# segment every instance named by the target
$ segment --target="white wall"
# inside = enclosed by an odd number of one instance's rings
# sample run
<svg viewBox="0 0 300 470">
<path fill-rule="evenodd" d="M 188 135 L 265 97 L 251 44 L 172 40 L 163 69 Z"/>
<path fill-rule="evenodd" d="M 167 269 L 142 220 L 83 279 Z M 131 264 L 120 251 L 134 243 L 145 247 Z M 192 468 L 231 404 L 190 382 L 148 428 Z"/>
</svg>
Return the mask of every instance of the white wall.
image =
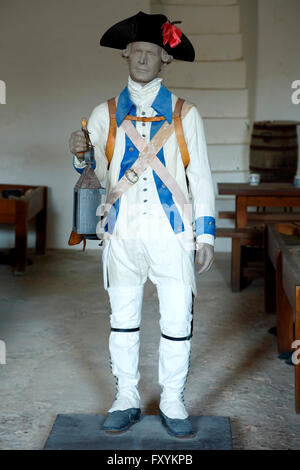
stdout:
<svg viewBox="0 0 300 470">
<path fill-rule="evenodd" d="M 291 85 L 294 80 L 300 80 L 300 29 L 299 25 L 300 11 L 300 0 L 239 0 L 241 20 L 241 31 L 243 35 L 243 47 L 247 65 L 247 75 L 249 94 L 249 113 L 251 121 L 274 119 L 300 120 L 300 105 L 294 105 L 291 101 L 292 90 Z"/>
<path fill-rule="evenodd" d="M 279 120 L 283 119 L 294 120 L 300 120 L 300 105 L 294 105 L 291 101 L 291 83 L 295 80 L 300 80 L 300 28 L 299 24 L 300 16 L 300 0 L 259 0 L 258 7 L 258 56 L 256 81 L 255 120 Z"/>
<path fill-rule="evenodd" d="M 79 127 L 81 115 L 89 115 L 95 105 L 118 93 L 127 81 L 127 65 L 119 58 L 119 51 L 103 48 L 98 45 L 101 34 L 114 23 L 141 10 L 149 12 L 150 0 L 53 0 L 0 0 L 0 80 L 5 80 L 7 87 L 6 104 L 0 105 L 0 183 L 44 184 L 49 187 L 48 247 L 66 248 L 72 221 L 72 194 L 77 175 L 71 166 L 71 156 L 68 150 L 68 140 L 70 132 Z M 300 119 L 300 106 L 291 104 L 291 82 L 300 78 L 299 46 L 300 42 L 300 0 L 239 0 L 241 31 L 243 35 L 243 52 L 247 66 L 247 85 L 249 92 L 249 121 L 267 119 Z M 212 102 L 212 92 L 206 91 L 199 95 L 209 134 L 209 123 L 215 121 L 219 130 L 224 128 L 217 119 L 236 118 L 237 100 L 232 100 L 231 114 L 227 112 L 228 100 L 220 107 L 220 100 Z M 218 174 L 223 171 L 222 178 L 229 181 L 242 178 L 246 170 L 245 151 L 237 159 L 240 172 L 232 173 L 232 160 L 226 171 L 223 148 L 214 156 L 211 144 L 212 164 Z M 236 0 L 164 0 L 163 4 L 203 5 L 204 9 L 214 5 L 236 5 Z M 14 243 L 13 230 L 4 231 L 1 225 L 0 230 L 0 247 L 12 247 Z M 239 51 L 229 48 L 225 60 L 234 61 Z M 205 51 L 199 49 L 200 61 L 206 61 Z M 238 90 L 240 100 L 245 98 L 245 90 Z M 29 242 L 32 247 L 35 239 L 32 235 Z M 89 246 L 95 247 L 96 242 L 88 242 Z M 241 119 L 247 115 L 238 113 Z M 245 104 L 238 104 L 244 110 Z M 202 35 L 201 44 L 206 37 Z"/>
<path fill-rule="evenodd" d="M 257 59 L 258 23 L 258 0 L 239 0 L 240 10 L 240 25 L 242 36 L 243 52 L 246 62 L 247 78 L 248 100 L 248 114 L 250 122 L 252 123 L 254 118 L 254 113 L 256 90 Z"/>
<path fill-rule="evenodd" d="M 0 79 L 5 81 L 7 88 L 6 104 L 0 105 L 0 183 L 49 185 L 48 247 L 66 248 L 72 221 L 72 209 L 73 187 L 79 175 L 72 169 L 72 158 L 67 147 L 70 133 L 80 127 L 81 117 L 89 114 L 94 106 L 119 93 L 127 82 L 127 68 L 118 51 L 111 49 L 100 47 L 99 40 L 102 33 L 114 23 L 135 14 L 140 10 L 149 11 L 148 0 L 28 0 L 0 0 Z M 0 247 L 12 247 L 14 243 L 13 230 L 4 231 L 1 225 L 0 238 Z M 34 241 L 33 235 L 30 239 L 30 247 Z"/>
</svg>

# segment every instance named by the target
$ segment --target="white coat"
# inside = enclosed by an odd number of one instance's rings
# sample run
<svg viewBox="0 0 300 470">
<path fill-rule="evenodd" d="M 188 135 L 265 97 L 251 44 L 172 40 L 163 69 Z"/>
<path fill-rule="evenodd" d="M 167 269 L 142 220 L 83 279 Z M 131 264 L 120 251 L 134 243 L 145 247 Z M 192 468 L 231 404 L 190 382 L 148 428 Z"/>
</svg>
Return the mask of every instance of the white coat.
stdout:
<svg viewBox="0 0 300 470">
<path fill-rule="evenodd" d="M 117 241 L 136 240 L 144 242 L 159 259 L 168 253 L 168 260 L 173 258 L 175 263 L 165 263 L 165 268 L 168 273 L 173 270 L 175 279 L 191 287 L 196 296 L 196 287 L 194 271 L 194 241 L 192 227 L 184 223 L 184 231 L 181 227 L 183 219 L 180 209 L 174 204 L 176 215 L 172 226 L 163 202 L 163 184 L 159 193 L 154 173 L 149 166 L 142 176 L 121 198 L 118 208 L 118 216 L 112 231 L 105 236 L 110 240 L 104 244 L 104 262 L 108 255 L 110 243 L 113 239 L 117 250 Z M 121 94 L 118 101 L 117 116 L 118 127 L 114 154 L 108 172 L 105 152 L 110 120 L 107 102 L 100 104 L 93 110 L 88 123 L 91 141 L 95 147 L 96 173 L 99 180 L 106 182 L 107 194 L 114 187 L 120 177 L 120 170 L 127 158 L 129 162 L 135 149 L 127 140 L 124 130 L 120 125 L 125 115 L 134 113 L 138 116 L 152 117 L 160 114 L 170 120 L 178 97 L 169 92 L 161 83 L 161 79 L 157 78 L 144 87 L 132 81 L 129 76 L 128 86 Z M 191 200 L 195 220 L 197 241 L 214 245 L 215 237 L 214 229 L 215 223 L 215 199 L 202 118 L 194 105 L 182 122 L 190 158 L 189 164 L 185 171 L 175 133 L 171 137 L 162 149 L 165 166 L 176 180 L 187 199 Z M 136 122 L 136 129 L 149 143 L 151 135 L 151 123 Z M 74 156 L 74 166 L 79 172 L 86 163 L 80 163 Z M 110 285 L 113 281 L 114 270 L 110 269 Z M 104 266 L 104 278 L 107 279 L 106 266 Z M 164 272 L 155 274 L 164 276 Z"/>
</svg>

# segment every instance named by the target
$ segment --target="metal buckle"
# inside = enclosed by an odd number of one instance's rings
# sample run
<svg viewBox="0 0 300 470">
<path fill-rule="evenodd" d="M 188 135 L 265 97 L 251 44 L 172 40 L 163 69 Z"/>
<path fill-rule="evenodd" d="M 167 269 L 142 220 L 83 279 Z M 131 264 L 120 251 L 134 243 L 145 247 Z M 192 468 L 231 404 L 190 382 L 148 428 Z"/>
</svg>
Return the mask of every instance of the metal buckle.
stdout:
<svg viewBox="0 0 300 470">
<path fill-rule="evenodd" d="M 124 175 L 128 182 L 132 184 L 135 184 L 139 179 L 139 177 L 135 170 L 131 169 L 127 169 L 129 170 L 126 170 Z M 133 174 L 133 179 L 132 176 L 130 176 L 128 175 Z"/>
</svg>

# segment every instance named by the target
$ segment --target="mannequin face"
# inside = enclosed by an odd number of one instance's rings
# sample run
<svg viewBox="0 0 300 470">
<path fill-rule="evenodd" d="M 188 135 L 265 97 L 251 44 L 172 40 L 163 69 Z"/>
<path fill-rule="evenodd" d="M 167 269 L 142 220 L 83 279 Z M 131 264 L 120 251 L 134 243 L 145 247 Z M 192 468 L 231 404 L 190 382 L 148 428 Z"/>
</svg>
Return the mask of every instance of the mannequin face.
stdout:
<svg viewBox="0 0 300 470">
<path fill-rule="evenodd" d="M 146 42 L 132 42 L 131 45 L 130 53 L 128 57 L 128 61 L 130 77 L 136 82 L 140 83 L 141 85 L 145 85 L 157 77 L 161 69 L 162 63 L 161 56 L 162 58 L 162 48 L 158 45 Z"/>
</svg>

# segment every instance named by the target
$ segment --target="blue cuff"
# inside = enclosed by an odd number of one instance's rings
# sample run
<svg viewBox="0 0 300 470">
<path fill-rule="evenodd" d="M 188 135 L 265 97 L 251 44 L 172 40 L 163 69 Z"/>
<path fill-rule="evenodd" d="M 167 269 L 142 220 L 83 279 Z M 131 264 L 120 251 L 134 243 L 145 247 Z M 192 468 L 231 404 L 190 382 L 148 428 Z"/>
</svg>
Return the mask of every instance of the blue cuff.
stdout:
<svg viewBox="0 0 300 470">
<path fill-rule="evenodd" d="M 73 165 L 74 169 L 79 173 L 82 174 L 85 168 L 86 167 L 82 168 L 77 168 L 75 165 L 75 156 L 73 156 Z M 95 160 L 92 164 L 92 167 L 95 171 L 96 166 L 96 162 Z"/>
<path fill-rule="evenodd" d="M 205 217 L 199 217 L 195 222 L 196 233 L 196 237 L 203 234 L 208 234 L 213 235 L 215 239 L 216 238 L 215 231 L 215 218 L 207 216 L 203 216 Z"/>
</svg>

